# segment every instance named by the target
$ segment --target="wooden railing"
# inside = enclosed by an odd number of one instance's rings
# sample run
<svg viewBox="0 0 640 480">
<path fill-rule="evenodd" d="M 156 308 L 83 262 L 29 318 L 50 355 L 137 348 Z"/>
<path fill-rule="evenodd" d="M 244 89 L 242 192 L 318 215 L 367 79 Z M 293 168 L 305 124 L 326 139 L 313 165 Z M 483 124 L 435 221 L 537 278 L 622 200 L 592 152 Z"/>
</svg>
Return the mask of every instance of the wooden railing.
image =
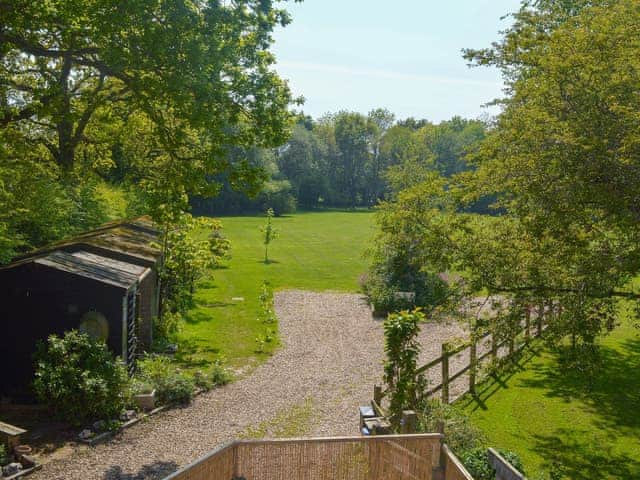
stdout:
<svg viewBox="0 0 640 480">
<path fill-rule="evenodd" d="M 243 478 L 247 480 L 281 480 L 288 479 L 323 480 L 438 480 L 446 479 L 467 480 L 471 478 L 443 443 L 443 435 L 437 433 L 433 434 L 319 438 L 311 439 L 257 440 L 239 441 L 226 445 L 173 474 L 164 480 L 230 480 Z"/>
<path fill-rule="evenodd" d="M 441 356 L 419 367 L 415 373 L 424 373 L 440 365 L 441 377 L 440 382 L 430 387 L 425 394 L 429 397 L 433 397 L 439 392 L 443 403 L 447 404 L 451 402 L 450 385 L 468 372 L 468 382 L 462 390 L 459 395 L 469 392 L 473 393 L 479 380 L 478 376 L 479 370 L 485 360 L 489 358 L 494 362 L 500 359 L 506 359 L 512 357 L 528 344 L 531 338 L 540 336 L 544 330 L 543 316 L 539 315 L 534 326 L 531 321 L 531 315 L 526 315 L 519 327 L 510 337 L 500 339 L 494 333 L 488 332 L 478 336 L 458 346 L 453 347 L 448 343 L 441 344 Z M 373 407 L 379 415 L 385 416 L 382 401 L 387 393 L 381 387 L 376 385 L 374 389 Z M 465 352 L 465 350 L 469 350 L 467 364 L 454 372 L 451 371 L 451 359 Z M 506 347 L 507 351 L 506 355 L 500 355 L 500 351 Z M 488 343 L 489 348 L 485 348 Z"/>
</svg>

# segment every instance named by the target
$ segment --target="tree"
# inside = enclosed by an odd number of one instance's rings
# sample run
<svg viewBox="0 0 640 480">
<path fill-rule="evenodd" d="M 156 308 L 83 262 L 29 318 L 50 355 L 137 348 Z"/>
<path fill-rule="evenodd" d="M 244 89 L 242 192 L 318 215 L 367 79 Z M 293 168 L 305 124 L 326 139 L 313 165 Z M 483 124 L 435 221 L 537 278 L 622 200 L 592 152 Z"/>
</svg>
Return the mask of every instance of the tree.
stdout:
<svg viewBox="0 0 640 480">
<path fill-rule="evenodd" d="M 314 124 L 302 119 L 297 123 L 287 144 L 279 149 L 277 157 L 278 164 L 281 174 L 291 182 L 296 197 L 299 203 L 305 206 L 316 207 L 331 194 L 327 177 L 327 161 L 328 149 L 326 143 L 314 130 Z"/>
<path fill-rule="evenodd" d="M 67 176 L 78 166 L 78 150 L 89 148 L 96 141 L 96 123 L 109 125 L 115 116 L 134 111 L 142 112 L 150 123 L 148 131 L 154 138 L 150 160 L 153 165 L 160 155 L 168 158 L 160 170 L 176 183 L 185 184 L 185 190 L 206 191 L 206 177 L 219 172 L 242 170 L 243 164 L 227 164 L 222 154 L 227 145 L 276 145 L 285 138 L 289 120 L 287 108 L 291 101 L 289 90 L 272 69 L 274 58 L 269 51 L 273 28 L 290 22 L 287 13 L 267 2 L 257 0 L 185 2 L 123 2 L 111 0 L 55 0 L 45 3 L 19 0 L 0 3 L 0 127 L 17 126 L 34 144 L 43 145 L 60 169 L 63 176 Z M 178 196 L 177 187 L 166 187 Z"/>
<path fill-rule="evenodd" d="M 395 121 L 395 115 L 388 110 L 379 108 L 371 111 L 367 117 L 370 127 L 370 149 L 369 162 L 365 166 L 365 185 L 363 202 L 367 205 L 375 205 L 379 199 L 383 198 L 385 191 L 385 185 L 383 173 L 388 166 L 386 159 L 381 150 L 387 132 L 392 128 Z"/>
<path fill-rule="evenodd" d="M 372 132 L 372 126 L 362 114 L 348 112 L 339 112 L 334 119 L 334 132 L 336 145 L 338 149 L 338 162 L 335 169 L 336 185 L 346 203 L 351 207 L 355 207 L 364 200 L 365 174 L 365 169 L 370 159 L 370 140 Z"/>
<path fill-rule="evenodd" d="M 477 62 L 496 64 L 504 69 L 510 91 L 494 127 L 474 157 L 474 170 L 455 175 L 450 179 L 433 179 L 401 191 L 394 202 L 383 205 L 379 219 L 383 241 L 413 245 L 413 259 L 429 272 L 450 271 L 464 272 L 464 281 L 456 285 L 462 297 L 482 291 L 505 298 L 503 315 L 509 315 L 508 308 L 534 305 L 548 314 L 549 331 L 557 340 L 569 336 L 576 361 L 582 361 L 581 353 L 592 349 L 599 335 L 614 327 L 617 299 L 633 300 L 638 307 L 640 295 L 629 283 L 640 271 L 640 206 L 637 187 L 640 182 L 640 126 L 635 95 L 640 84 L 640 6 L 636 1 L 618 0 L 606 2 L 553 2 L 525 3 L 515 26 L 493 50 L 478 53 Z M 463 214 L 463 208 L 484 195 L 493 195 L 502 215 L 492 217 Z"/>
<path fill-rule="evenodd" d="M 261 227 L 262 239 L 263 243 L 265 247 L 264 258 L 264 263 L 267 264 L 269 263 L 268 250 L 269 246 L 273 240 L 277 238 L 279 234 L 278 230 L 276 230 L 272 223 L 274 215 L 273 209 L 269 208 L 266 213 L 267 222 L 266 222 L 265 226 Z"/>
</svg>

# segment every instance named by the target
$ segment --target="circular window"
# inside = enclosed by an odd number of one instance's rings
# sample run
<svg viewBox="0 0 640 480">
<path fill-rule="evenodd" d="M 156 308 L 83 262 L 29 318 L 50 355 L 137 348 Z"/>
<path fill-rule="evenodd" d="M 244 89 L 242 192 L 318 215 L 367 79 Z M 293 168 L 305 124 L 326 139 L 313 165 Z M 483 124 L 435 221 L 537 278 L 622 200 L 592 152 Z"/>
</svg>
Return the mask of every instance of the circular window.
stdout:
<svg viewBox="0 0 640 480">
<path fill-rule="evenodd" d="M 100 339 L 106 342 L 109 335 L 109 325 L 107 320 L 103 314 L 95 311 L 85 313 L 80 321 L 79 330 L 80 332 L 85 333 L 94 339 Z"/>
</svg>

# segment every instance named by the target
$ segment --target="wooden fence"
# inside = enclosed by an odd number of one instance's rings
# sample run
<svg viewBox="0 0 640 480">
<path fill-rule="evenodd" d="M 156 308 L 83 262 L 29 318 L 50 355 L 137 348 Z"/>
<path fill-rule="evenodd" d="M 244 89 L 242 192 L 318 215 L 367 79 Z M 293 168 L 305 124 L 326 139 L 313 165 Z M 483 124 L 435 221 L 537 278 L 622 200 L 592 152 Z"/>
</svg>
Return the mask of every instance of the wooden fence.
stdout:
<svg viewBox="0 0 640 480">
<path fill-rule="evenodd" d="M 467 342 L 452 348 L 450 344 L 445 343 L 441 345 L 441 356 L 418 368 L 416 373 L 424 373 L 440 365 L 441 378 L 440 382 L 430 387 L 425 394 L 430 398 L 440 392 L 442 402 L 446 404 L 451 402 L 450 387 L 453 382 L 468 373 L 468 382 L 459 395 L 469 392 L 473 393 L 479 380 L 478 375 L 480 368 L 489 357 L 494 362 L 499 359 L 510 358 L 528 344 L 531 338 L 540 336 L 544 330 L 544 315 L 538 315 L 534 326 L 532 322 L 532 316 L 528 313 L 520 324 L 520 328 L 509 337 L 500 339 L 494 334 L 490 332 L 478 336 Z M 382 401 L 386 394 L 380 386 L 376 385 L 374 389 L 373 407 L 378 413 L 383 412 Z M 454 357 L 464 354 L 468 350 L 468 362 L 461 368 L 452 372 L 451 361 Z M 500 352 L 506 350 L 506 354 L 501 356 Z"/>
<path fill-rule="evenodd" d="M 462 465 L 442 442 L 443 435 L 436 433 L 431 434 L 378 436 L 366 437 L 339 437 L 307 439 L 261 440 L 239 441 L 226 445 L 166 478 L 165 480 L 231 480 L 235 479 L 258 480 L 287 480 L 291 479 L 322 480 L 465 480 L 472 479 Z"/>
</svg>

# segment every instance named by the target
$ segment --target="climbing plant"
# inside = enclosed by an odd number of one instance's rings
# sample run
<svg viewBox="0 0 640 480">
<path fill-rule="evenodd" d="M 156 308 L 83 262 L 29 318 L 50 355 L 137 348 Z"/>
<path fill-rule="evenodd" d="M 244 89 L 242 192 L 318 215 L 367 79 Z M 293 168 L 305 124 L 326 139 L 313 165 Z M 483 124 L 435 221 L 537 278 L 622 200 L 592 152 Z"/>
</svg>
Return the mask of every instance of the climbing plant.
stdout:
<svg viewBox="0 0 640 480">
<path fill-rule="evenodd" d="M 387 394 L 390 403 L 389 408 L 392 424 L 397 426 L 403 410 L 411 409 L 418 410 L 424 402 L 427 380 L 423 374 L 417 372 L 420 349 L 418 338 L 421 322 L 425 321 L 425 315 L 419 308 L 412 311 L 404 311 L 394 314 L 390 314 L 384 323 L 385 345 L 386 359 L 384 367 L 384 379 L 387 385 Z"/>
</svg>

